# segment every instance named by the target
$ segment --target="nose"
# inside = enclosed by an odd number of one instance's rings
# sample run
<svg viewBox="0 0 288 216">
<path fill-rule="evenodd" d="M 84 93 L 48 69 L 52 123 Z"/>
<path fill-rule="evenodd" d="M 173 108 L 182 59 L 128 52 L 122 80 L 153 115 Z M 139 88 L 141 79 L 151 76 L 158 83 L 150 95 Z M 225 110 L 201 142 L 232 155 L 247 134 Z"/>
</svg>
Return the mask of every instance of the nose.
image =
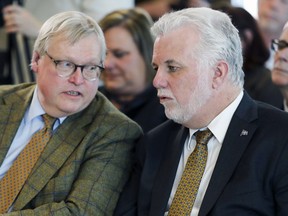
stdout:
<svg viewBox="0 0 288 216">
<path fill-rule="evenodd" d="M 76 66 L 75 71 L 69 78 L 69 81 L 75 84 L 76 85 L 82 85 L 80 84 L 84 83 L 84 78 L 82 74 L 83 69 L 84 68 L 80 66 Z"/>
<path fill-rule="evenodd" d="M 105 69 L 110 69 L 114 67 L 115 67 L 115 60 L 112 54 L 111 53 L 107 53 L 104 63 Z"/>
<path fill-rule="evenodd" d="M 162 71 L 158 68 L 155 76 L 153 80 L 153 86 L 158 89 L 167 87 L 167 83 L 166 76 L 164 71 Z"/>
</svg>

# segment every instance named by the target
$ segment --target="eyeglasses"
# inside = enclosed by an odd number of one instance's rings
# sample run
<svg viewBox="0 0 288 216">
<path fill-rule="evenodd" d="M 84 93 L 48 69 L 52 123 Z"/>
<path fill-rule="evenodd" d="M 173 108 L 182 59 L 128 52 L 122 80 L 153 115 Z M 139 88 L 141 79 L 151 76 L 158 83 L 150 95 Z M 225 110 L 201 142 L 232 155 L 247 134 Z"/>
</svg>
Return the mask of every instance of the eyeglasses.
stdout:
<svg viewBox="0 0 288 216">
<path fill-rule="evenodd" d="M 277 51 L 283 50 L 284 49 L 288 47 L 288 43 L 286 41 L 282 40 L 273 39 L 271 45 L 272 50 Z"/>
<path fill-rule="evenodd" d="M 63 77 L 69 77 L 76 71 L 79 66 L 82 74 L 84 78 L 85 79 L 89 81 L 93 81 L 96 80 L 104 69 L 104 67 L 97 65 L 78 65 L 73 63 L 66 60 L 56 60 L 50 56 L 47 52 L 45 52 L 48 57 L 54 62 L 58 76 Z"/>
</svg>

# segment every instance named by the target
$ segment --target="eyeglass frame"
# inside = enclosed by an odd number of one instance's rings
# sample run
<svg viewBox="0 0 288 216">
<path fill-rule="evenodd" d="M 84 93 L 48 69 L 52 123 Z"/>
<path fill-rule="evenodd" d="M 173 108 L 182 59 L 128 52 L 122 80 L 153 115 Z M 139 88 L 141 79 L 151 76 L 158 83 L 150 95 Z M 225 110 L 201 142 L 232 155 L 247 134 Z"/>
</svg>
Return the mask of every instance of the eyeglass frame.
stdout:
<svg viewBox="0 0 288 216">
<path fill-rule="evenodd" d="M 84 79 L 88 80 L 89 81 L 94 81 L 98 78 L 100 77 L 101 72 L 105 70 L 106 69 L 102 66 L 96 64 L 92 65 L 78 65 L 70 61 L 66 60 L 57 60 L 52 57 L 46 50 L 45 53 L 52 61 L 55 65 L 56 71 L 57 71 L 57 75 L 60 77 L 66 78 L 71 76 L 76 71 L 78 67 L 81 69 L 81 73 Z M 62 62 L 66 62 L 72 65 L 71 70 L 71 73 L 68 75 L 63 75 L 59 74 L 59 69 L 57 69 L 57 65 L 58 65 Z M 84 72 L 84 68 L 88 66 L 91 66 L 96 67 L 100 70 L 97 76 L 96 77 L 91 79 L 87 78 Z M 74 67 L 74 69 L 73 70 L 72 68 Z"/>
<path fill-rule="evenodd" d="M 287 48 L 288 48 L 288 42 L 287 42 L 284 40 L 273 39 L 271 42 L 271 49 L 275 51 L 279 51 L 284 49 Z"/>
</svg>

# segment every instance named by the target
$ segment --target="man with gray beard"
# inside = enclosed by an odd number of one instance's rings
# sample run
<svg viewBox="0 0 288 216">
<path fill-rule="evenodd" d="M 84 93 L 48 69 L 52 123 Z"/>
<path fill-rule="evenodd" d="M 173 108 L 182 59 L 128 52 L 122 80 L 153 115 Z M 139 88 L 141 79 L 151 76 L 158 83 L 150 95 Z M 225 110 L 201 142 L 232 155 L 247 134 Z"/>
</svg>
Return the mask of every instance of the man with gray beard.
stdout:
<svg viewBox="0 0 288 216">
<path fill-rule="evenodd" d="M 166 115 L 169 120 L 146 134 L 137 146 L 137 155 L 134 171 L 120 198 L 114 215 L 163 216 L 187 216 L 260 215 L 287 215 L 288 209 L 288 156 L 288 114 L 266 104 L 254 101 L 243 89 L 244 75 L 242 69 L 243 61 L 241 43 L 238 32 L 227 15 L 221 12 L 207 8 L 190 8 L 167 14 L 160 18 L 151 29 L 156 38 L 154 46 L 152 63 L 155 69 L 156 73 L 153 83 L 157 89 L 160 103 L 164 105 Z"/>
</svg>

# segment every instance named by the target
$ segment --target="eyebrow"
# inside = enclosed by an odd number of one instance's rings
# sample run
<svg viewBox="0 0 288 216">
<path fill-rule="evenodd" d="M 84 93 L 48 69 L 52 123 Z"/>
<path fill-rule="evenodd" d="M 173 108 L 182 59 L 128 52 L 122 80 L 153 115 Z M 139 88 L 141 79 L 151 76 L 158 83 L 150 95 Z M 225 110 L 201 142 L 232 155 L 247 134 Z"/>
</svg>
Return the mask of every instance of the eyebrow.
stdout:
<svg viewBox="0 0 288 216">
<path fill-rule="evenodd" d="M 169 59 L 164 62 L 164 63 L 168 65 L 171 64 L 175 63 L 178 64 L 180 63 L 176 61 L 171 59 Z M 152 66 L 158 66 L 158 64 L 156 64 L 153 62 L 152 61 Z"/>
<path fill-rule="evenodd" d="M 170 60 L 166 60 L 165 63 L 168 64 L 177 63 L 175 60 L 169 59 Z"/>
</svg>

